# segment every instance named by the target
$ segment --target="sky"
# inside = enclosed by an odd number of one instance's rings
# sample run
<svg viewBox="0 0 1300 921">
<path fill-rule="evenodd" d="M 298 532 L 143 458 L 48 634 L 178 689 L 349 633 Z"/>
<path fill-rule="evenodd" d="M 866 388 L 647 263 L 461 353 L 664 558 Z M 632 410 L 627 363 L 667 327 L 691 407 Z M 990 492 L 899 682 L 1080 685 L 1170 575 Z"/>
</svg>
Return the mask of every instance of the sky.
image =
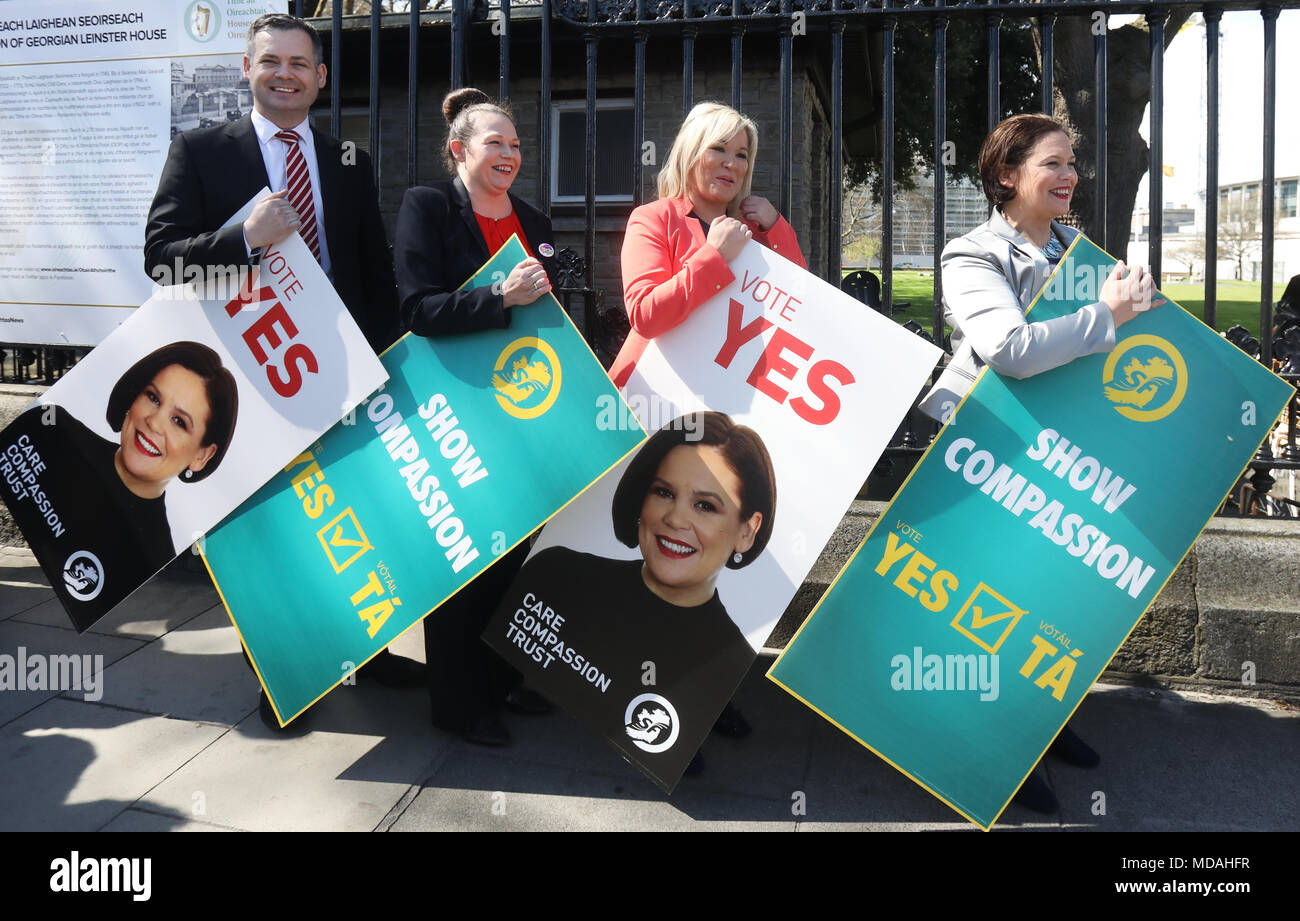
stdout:
<svg viewBox="0 0 1300 921">
<path fill-rule="evenodd" d="M 1263 171 L 1263 25 L 1259 12 L 1225 12 L 1220 27 L 1220 132 L 1219 185 L 1261 178 Z M 1195 207 L 1205 186 L 1204 163 L 1206 136 L 1205 95 L 1205 29 L 1198 23 L 1186 27 L 1172 42 L 1165 54 L 1164 165 L 1174 167 L 1174 177 L 1164 176 L 1163 191 L 1166 205 Z M 1300 124 L 1295 103 L 1296 88 L 1300 86 L 1300 9 L 1283 9 L 1277 21 L 1276 54 L 1277 116 L 1275 126 L 1275 176 L 1283 177 L 1300 175 Z M 1148 199 L 1147 181 L 1144 177 L 1136 202 L 1144 208 Z M 1144 124 L 1142 134 L 1149 139 L 1149 126 Z M 1110 17 L 1113 25 L 1123 21 L 1118 17 Z"/>
</svg>

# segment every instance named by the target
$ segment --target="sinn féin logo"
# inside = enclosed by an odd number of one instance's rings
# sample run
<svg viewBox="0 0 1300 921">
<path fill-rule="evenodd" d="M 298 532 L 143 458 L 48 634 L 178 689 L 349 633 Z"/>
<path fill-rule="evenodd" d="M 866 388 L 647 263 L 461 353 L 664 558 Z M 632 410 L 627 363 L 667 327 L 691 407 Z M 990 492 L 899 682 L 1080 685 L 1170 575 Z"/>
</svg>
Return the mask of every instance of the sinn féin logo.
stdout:
<svg viewBox="0 0 1300 921">
<path fill-rule="evenodd" d="M 521 419 L 535 419 L 547 412 L 555 402 L 561 387 L 561 367 L 557 354 L 548 343 L 538 337 L 524 337 L 511 342 L 501 353 L 497 360 L 492 379 L 498 402 L 507 413 Z"/>
<path fill-rule="evenodd" d="M 1147 422 L 1161 419 L 1172 413 L 1182 402 L 1188 385 L 1188 372 L 1183 358 L 1174 346 L 1166 340 L 1150 334 L 1133 335 L 1119 343 L 1106 360 L 1103 371 L 1103 392 L 1118 413 L 1134 421 Z"/>
<path fill-rule="evenodd" d="M 629 703 L 625 712 L 625 727 L 627 734 L 638 748 L 651 753 L 663 752 L 674 744 L 679 734 L 679 722 L 675 709 L 667 699 L 657 694 L 648 693 L 637 696 Z"/>
<path fill-rule="evenodd" d="M 195 41 L 204 42 L 209 41 L 215 37 L 220 27 L 220 14 L 215 0 L 196 0 L 186 8 L 183 21 L 186 31 Z"/>
<path fill-rule="evenodd" d="M 103 585 L 103 566 L 98 557 L 89 551 L 76 551 L 68 557 L 63 568 L 63 577 L 68 593 L 80 601 L 91 601 L 99 595 Z"/>
</svg>

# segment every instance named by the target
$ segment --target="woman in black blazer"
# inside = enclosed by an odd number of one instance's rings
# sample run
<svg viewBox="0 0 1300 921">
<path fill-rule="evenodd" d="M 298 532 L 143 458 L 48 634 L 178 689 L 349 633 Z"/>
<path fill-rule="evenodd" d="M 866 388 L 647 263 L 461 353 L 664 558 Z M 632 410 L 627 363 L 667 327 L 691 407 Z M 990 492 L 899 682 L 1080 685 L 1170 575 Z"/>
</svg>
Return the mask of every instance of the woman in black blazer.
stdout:
<svg viewBox="0 0 1300 921">
<path fill-rule="evenodd" d="M 493 103 L 480 91 L 469 88 L 451 93 L 442 104 L 450 128 L 444 160 L 454 180 L 407 189 L 398 215 L 395 238 L 395 262 L 401 315 L 405 328 L 418 335 L 434 336 L 508 327 L 511 307 L 528 305 L 550 290 L 556 268 L 550 219 L 508 191 L 521 165 L 519 143 L 508 110 Z M 513 270 L 500 290 L 490 287 L 459 291 L 459 287 L 481 267 L 512 232 L 518 232 L 530 257 Z"/>
<path fill-rule="evenodd" d="M 406 329 L 419 336 L 441 336 L 509 327 L 512 310 L 531 304 L 552 289 L 555 251 L 550 218 L 508 192 L 521 166 L 520 146 L 510 110 L 476 89 L 464 88 L 445 97 L 442 110 L 449 126 L 443 161 L 455 179 L 406 190 L 396 224 L 394 260 L 402 321 Z M 502 703 L 522 712 L 544 712 L 551 707 L 534 694 L 515 690 L 521 678 L 480 640 L 485 625 L 528 554 L 528 544 L 523 542 L 441 606 L 424 623 L 433 725 L 458 733 L 473 743 L 502 746 L 512 741 L 498 714 Z M 529 254 L 500 285 L 458 290 L 515 233 Z"/>
</svg>

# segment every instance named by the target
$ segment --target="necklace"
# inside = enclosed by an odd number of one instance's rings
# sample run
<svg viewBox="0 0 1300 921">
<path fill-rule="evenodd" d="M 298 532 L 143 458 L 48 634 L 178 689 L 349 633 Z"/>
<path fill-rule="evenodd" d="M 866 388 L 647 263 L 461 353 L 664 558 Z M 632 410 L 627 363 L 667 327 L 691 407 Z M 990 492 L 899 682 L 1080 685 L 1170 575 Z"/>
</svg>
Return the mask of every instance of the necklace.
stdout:
<svg viewBox="0 0 1300 921">
<path fill-rule="evenodd" d="M 1058 259 L 1064 251 L 1063 245 L 1059 242 L 1054 233 L 1052 233 L 1047 241 L 1041 249 L 1044 256 L 1050 260 Z"/>
</svg>

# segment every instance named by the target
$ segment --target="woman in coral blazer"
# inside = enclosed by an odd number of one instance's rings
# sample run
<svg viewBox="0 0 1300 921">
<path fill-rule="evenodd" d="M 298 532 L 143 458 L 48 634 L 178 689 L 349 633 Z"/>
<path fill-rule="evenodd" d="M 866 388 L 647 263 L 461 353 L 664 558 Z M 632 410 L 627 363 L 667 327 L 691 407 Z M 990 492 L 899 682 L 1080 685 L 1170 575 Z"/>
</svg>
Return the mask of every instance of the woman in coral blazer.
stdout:
<svg viewBox="0 0 1300 921">
<path fill-rule="evenodd" d="M 728 265 L 751 237 L 800 266 L 807 267 L 793 229 L 766 198 L 750 194 L 758 131 L 750 119 L 726 105 L 704 102 L 692 109 L 679 131 L 657 181 L 660 198 L 631 212 L 621 254 L 624 300 L 632 330 L 609 372 L 616 386 L 625 384 L 648 341 L 680 324 L 698 307 L 735 278 Z"/>
<path fill-rule="evenodd" d="M 793 229 L 766 198 L 750 194 L 758 131 L 752 120 L 732 108 L 718 103 L 701 103 L 691 110 L 677 134 L 664 167 L 657 177 L 659 199 L 634 210 L 630 216 L 621 254 L 624 300 L 632 330 L 610 369 L 610 376 L 620 388 L 626 383 L 650 339 L 671 330 L 735 278 L 728 265 L 753 238 L 803 268 L 807 268 Z M 723 735 L 746 737 L 751 729 L 739 711 L 728 704 L 713 728 Z M 702 770 L 703 758 L 697 753 L 685 773 L 692 774 Z"/>
</svg>

